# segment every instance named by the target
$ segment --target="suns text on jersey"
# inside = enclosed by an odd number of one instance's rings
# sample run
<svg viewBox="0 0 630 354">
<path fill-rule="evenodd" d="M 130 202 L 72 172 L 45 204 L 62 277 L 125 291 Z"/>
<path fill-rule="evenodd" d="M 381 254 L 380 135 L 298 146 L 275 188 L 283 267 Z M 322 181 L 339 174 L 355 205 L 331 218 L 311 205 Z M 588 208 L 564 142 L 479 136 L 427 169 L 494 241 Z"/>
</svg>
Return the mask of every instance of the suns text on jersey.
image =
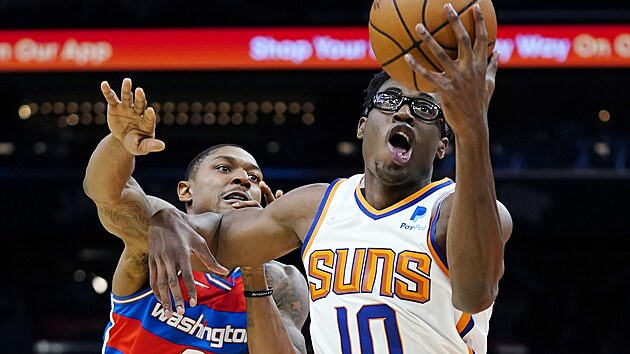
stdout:
<svg viewBox="0 0 630 354">
<path fill-rule="evenodd" d="M 429 300 L 430 290 L 430 271 L 432 259 L 428 254 L 410 251 L 395 252 L 391 249 L 379 248 L 359 248 L 354 250 L 351 261 L 349 257 L 350 249 L 325 249 L 313 251 L 310 255 L 308 269 L 310 293 L 312 301 L 316 301 L 327 296 L 332 291 L 338 295 L 358 293 L 371 293 L 375 291 L 382 296 L 391 297 L 395 296 L 404 300 L 424 303 Z M 380 273 L 380 279 L 376 278 Z"/>
</svg>

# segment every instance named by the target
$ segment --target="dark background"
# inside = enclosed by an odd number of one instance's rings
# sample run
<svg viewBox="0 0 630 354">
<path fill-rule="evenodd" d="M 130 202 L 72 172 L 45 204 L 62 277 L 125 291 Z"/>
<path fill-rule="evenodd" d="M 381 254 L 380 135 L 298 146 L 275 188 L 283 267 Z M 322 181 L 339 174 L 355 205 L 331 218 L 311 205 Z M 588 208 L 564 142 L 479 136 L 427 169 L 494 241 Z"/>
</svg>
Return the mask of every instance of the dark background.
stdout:
<svg viewBox="0 0 630 354">
<path fill-rule="evenodd" d="M 284 125 L 273 124 L 273 114 L 258 113 L 259 121 L 253 125 L 158 124 L 158 133 L 168 146 L 161 154 L 139 158 L 135 176 L 147 192 L 177 204 L 175 187 L 187 164 L 200 150 L 217 143 L 230 142 L 241 144 L 255 154 L 271 187 L 286 190 L 306 183 L 330 181 L 362 170 L 359 141 L 354 136 L 365 88 L 374 71 L 314 71 L 256 72 L 137 72 L 0 74 L 0 142 L 11 142 L 15 148 L 11 155 L 0 155 L 1 234 L 0 283 L 0 353 L 97 353 L 109 312 L 109 290 L 97 295 L 89 284 L 94 275 L 110 280 L 123 244 L 101 227 L 93 203 L 84 195 L 81 183 L 90 152 L 107 132 L 106 126 L 94 124 L 60 127 L 57 123 L 62 114 L 39 112 L 26 121 L 18 118 L 18 106 L 34 102 L 102 102 L 99 83 L 107 79 L 117 89 L 125 76 L 146 91 L 150 103 L 217 102 L 312 102 L 315 124 L 304 125 L 301 112 L 286 115 Z M 629 353 L 624 321 L 630 316 L 630 264 L 625 246 L 627 201 L 630 194 L 627 156 L 630 133 L 629 69 L 500 69 L 490 114 L 491 145 L 498 197 L 512 211 L 514 231 L 505 253 L 506 269 L 491 323 L 490 353 Z M 370 1 L 167 1 L 42 1 L 4 0 L 0 2 L 0 18 L 4 29 L 56 28 L 364 25 L 367 21 Z M 629 23 L 630 5 L 625 1 L 495 1 L 499 23 Z M 436 177 L 453 176 L 453 153 L 435 167 Z M 301 267 L 296 252 L 281 259 Z M 606 123 L 598 119 L 599 110 L 607 110 L 612 118 Z M 77 269 L 86 272 L 85 280 L 75 281 Z M 350 154 L 340 154 L 339 144 L 350 148 Z"/>
</svg>

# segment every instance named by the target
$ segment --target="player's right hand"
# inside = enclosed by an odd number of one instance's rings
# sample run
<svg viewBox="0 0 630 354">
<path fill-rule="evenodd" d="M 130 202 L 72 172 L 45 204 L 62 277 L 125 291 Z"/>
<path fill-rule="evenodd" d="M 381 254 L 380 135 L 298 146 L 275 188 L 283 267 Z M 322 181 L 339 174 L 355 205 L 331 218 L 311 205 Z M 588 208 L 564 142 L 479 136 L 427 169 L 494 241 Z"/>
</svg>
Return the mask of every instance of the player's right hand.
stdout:
<svg viewBox="0 0 630 354">
<path fill-rule="evenodd" d="M 125 78 L 122 83 L 121 96 L 121 101 L 106 80 L 101 83 L 101 89 L 104 96 L 108 103 L 107 112 L 107 118 L 108 126 L 113 136 L 122 143 L 129 152 L 134 155 L 145 155 L 151 152 L 155 152 L 162 151 L 165 146 L 164 142 L 155 138 L 156 116 L 155 112 L 152 107 L 147 108 L 147 101 L 143 90 L 139 87 L 135 89 L 135 94 L 132 95 L 132 86 L 131 79 Z"/>
<path fill-rule="evenodd" d="M 190 256 L 195 254 L 206 267 L 208 271 L 221 275 L 227 275 L 229 271 L 218 263 L 208 247 L 207 240 L 199 234 L 189 222 L 188 215 L 174 208 L 166 208 L 157 212 L 151 217 L 149 225 L 149 260 L 150 286 L 158 300 L 163 305 L 165 317 L 170 318 L 173 313 L 171 301 L 171 295 L 175 306 L 175 311 L 180 314 L 184 314 L 184 302 L 182 294 L 182 289 L 179 282 L 178 272 L 181 271 L 181 277 L 187 291 L 190 305 L 194 307 L 197 303 L 197 293 L 192 268 Z M 207 220 L 216 227 L 220 222 L 220 216 L 213 213 L 208 213 Z"/>
</svg>

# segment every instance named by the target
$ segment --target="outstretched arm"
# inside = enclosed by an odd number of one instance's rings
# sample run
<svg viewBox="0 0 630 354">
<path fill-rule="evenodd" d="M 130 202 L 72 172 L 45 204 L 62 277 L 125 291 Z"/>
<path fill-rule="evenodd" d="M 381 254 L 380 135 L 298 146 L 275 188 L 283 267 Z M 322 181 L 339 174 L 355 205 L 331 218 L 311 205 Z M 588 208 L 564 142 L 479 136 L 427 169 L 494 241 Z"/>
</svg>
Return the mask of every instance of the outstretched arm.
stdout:
<svg viewBox="0 0 630 354">
<path fill-rule="evenodd" d="M 90 158 L 83 184 L 86 194 L 95 202 L 101 222 L 106 229 L 123 240 L 125 247 L 113 278 L 113 291 L 119 295 L 128 295 L 137 291 L 148 282 L 148 268 L 146 262 L 148 248 L 147 239 L 148 221 L 155 209 L 163 207 L 166 203 L 156 198 L 147 198 L 142 189 L 131 176 L 134 168 L 135 154 L 143 154 L 163 149 L 164 145 L 161 141 L 154 139 L 155 113 L 151 108 L 145 112 L 146 99 L 142 88 L 136 88 L 134 99 L 131 91 L 131 80 L 124 79 L 120 101 L 107 82 L 102 83 L 101 89 L 108 102 L 108 123 L 111 133 L 100 142 Z"/>
<path fill-rule="evenodd" d="M 327 187 L 325 184 L 314 184 L 294 189 L 265 208 L 246 208 L 232 211 L 223 215 L 209 213 L 189 216 L 175 209 L 166 209 L 158 211 L 151 217 L 149 229 L 149 262 L 151 277 L 151 287 L 166 310 L 171 311 L 169 299 L 171 293 L 175 303 L 182 298 L 182 290 L 177 279 L 178 270 L 181 270 L 182 278 L 191 300 L 196 298 L 190 254 L 196 255 L 206 267 L 220 273 L 227 273 L 216 261 L 229 268 L 237 266 L 255 266 L 277 258 L 301 246 Z"/>
<path fill-rule="evenodd" d="M 505 243 L 511 232 L 511 219 L 505 208 L 497 205 L 495 187 L 489 151 L 489 137 L 487 117 L 489 103 L 494 90 L 498 53 L 494 52 L 488 65 L 487 58 L 488 41 L 486 28 L 479 5 L 474 5 L 475 40 L 473 44 L 451 4 L 444 6 L 447 16 L 458 41 L 458 59 L 452 60 L 421 24 L 417 26 L 418 32 L 426 46 L 432 51 L 444 69 L 443 73 L 431 72 L 421 67 L 408 55 L 406 59 L 412 68 L 435 86 L 439 94 L 445 118 L 453 129 L 456 139 L 456 178 L 457 186 L 450 205 L 450 217 L 440 216 L 441 222 L 447 222 L 446 250 L 453 293 L 452 300 L 455 307 L 465 312 L 476 313 L 489 307 L 495 300 L 498 290 L 498 283 L 504 272 L 503 256 Z"/>
</svg>

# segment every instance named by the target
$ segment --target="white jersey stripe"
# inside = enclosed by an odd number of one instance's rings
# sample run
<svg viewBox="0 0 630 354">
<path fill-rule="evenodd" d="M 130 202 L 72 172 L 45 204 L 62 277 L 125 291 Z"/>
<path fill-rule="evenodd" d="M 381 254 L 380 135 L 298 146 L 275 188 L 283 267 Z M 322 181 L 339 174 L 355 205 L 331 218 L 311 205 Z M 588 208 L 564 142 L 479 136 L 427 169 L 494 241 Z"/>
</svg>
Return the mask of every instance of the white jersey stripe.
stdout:
<svg viewBox="0 0 630 354">
<path fill-rule="evenodd" d="M 313 235 L 317 234 L 318 229 L 321 225 L 321 222 L 325 216 L 327 212 L 330 202 L 341 182 L 345 181 L 345 179 L 335 179 L 328 187 L 323 197 L 317 212 L 312 223 L 310 228 L 305 237 L 302 248 L 301 253 L 303 256 L 307 252 L 312 242 Z"/>
</svg>

